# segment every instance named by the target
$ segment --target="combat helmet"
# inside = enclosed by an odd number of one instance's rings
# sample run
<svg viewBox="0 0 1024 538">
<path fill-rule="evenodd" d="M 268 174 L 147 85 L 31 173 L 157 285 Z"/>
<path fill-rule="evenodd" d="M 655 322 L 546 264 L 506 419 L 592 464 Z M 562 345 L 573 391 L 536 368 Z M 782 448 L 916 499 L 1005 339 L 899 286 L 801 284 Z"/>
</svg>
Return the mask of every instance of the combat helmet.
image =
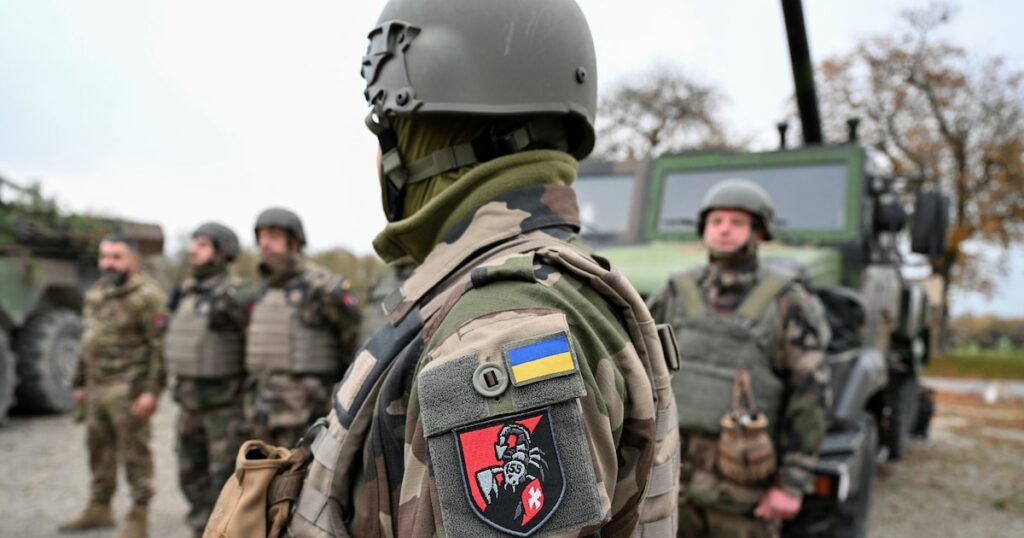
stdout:
<svg viewBox="0 0 1024 538">
<path fill-rule="evenodd" d="M 222 253 L 226 258 L 228 262 L 234 261 L 238 257 L 240 248 L 238 239 L 235 233 L 227 227 L 217 222 L 206 222 L 198 227 L 192 234 L 193 238 L 200 235 L 210 238 L 218 252 Z"/>
<path fill-rule="evenodd" d="M 278 207 L 271 207 L 261 212 L 257 217 L 254 229 L 258 240 L 258 229 L 266 227 L 270 227 L 283 229 L 298 241 L 301 247 L 306 246 L 306 237 L 301 219 L 297 214 L 287 209 Z"/>
<path fill-rule="evenodd" d="M 563 150 L 581 160 L 591 153 L 595 142 L 594 123 L 597 105 L 597 65 L 591 33 L 582 12 L 573 0 L 521 0 L 513 2 L 482 2 L 475 0 L 390 0 L 383 10 L 376 26 L 369 34 L 369 46 L 362 62 L 362 75 L 366 82 L 364 96 L 372 109 L 366 124 L 377 136 L 382 150 L 389 219 L 396 215 L 406 186 L 444 172 L 527 149 L 550 148 Z M 509 132 L 487 134 L 468 143 L 442 149 L 414 162 L 406 162 L 398 150 L 392 117 L 440 114 L 529 119 Z"/>
<path fill-rule="evenodd" d="M 708 212 L 717 209 L 730 209 L 741 210 L 748 213 L 754 217 L 754 227 L 763 230 L 765 240 L 771 240 L 774 236 L 774 214 L 773 203 L 767 191 L 755 182 L 739 178 L 720 181 L 711 187 L 706 194 L 701 204 L 697 224 L 698 235 L 703 236 Z"/>
</svg>

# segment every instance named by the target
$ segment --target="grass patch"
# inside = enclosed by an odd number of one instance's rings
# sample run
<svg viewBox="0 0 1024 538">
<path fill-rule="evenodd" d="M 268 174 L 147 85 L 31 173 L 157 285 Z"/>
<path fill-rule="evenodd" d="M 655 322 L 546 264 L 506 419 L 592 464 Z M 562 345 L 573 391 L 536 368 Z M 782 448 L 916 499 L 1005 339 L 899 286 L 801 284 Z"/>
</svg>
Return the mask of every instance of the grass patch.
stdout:
<svg viewBox="0 0 1024 538">
<path fill-rule="evenodd" d="M 1024 355 L 1019 354 L 965 353 L 955 351 L 947 356 L 933 358 L 929 365 L 924 370 L 924 375 L 943 377 L 963 377 L 993 379 L 1024 379 Z"/>
</svg>

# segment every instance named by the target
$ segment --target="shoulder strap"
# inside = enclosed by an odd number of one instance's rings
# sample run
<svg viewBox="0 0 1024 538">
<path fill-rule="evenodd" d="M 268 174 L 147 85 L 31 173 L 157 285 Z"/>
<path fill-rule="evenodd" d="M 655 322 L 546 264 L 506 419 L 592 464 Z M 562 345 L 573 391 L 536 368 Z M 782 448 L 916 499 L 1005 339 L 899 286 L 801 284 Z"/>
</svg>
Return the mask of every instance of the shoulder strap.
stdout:
<svg viewBox="0 0 1024 538">
<path fill-rule="evenodd" d="M 672 282 L 676 290 L 678 299 L 683 308 L 685 314 L 689 317 L 703 317 L 707 312 L 707 307 L 699 288 L 697 280 L 699 277 L 694 271 L 685 271 L 674 275 Z"/>
<path fill-rule="evenodd" d="M 780 293 L 795 281 L 798 276 L 792 273 L 768 269 L 761 269 L 759 273 L 759 282 L 736 310 L 736 315 L 753 322 L 759 318 Z"/>
</svg>

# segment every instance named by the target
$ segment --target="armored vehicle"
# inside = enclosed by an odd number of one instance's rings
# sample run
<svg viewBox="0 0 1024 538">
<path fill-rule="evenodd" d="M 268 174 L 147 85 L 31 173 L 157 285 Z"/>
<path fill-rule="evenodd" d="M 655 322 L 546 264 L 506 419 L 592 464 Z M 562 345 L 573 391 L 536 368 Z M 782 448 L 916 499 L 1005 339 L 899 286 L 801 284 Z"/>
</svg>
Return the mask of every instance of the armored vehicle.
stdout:
<svg viewBox="0 0 1024 538">
<path fill-rule="evenodd" d="M 118 232 L 137 241 L 144 255 L 162 253 L 163 235 L 160 226 L 121 220 L 60 213 L 55 202 L 42 196 L 38 185 L 25 188 L 0 176 L 0 423 L 13 405 L 28 412 L 52 413 L 69 411 L 74 407 L 71 388 L 82 324 L 80 315 L 84 291 L 97 279 L 96 252 L 99 240 L 108 233 Z"/>
<path fill-rule="evenodd" d="M 628 277 L 642 294 L 654 293 L 666 284 L 671 274 L 706 263 L 707 256 L 695 231 L 695 219 L 704 193 L 716 182 L 736 177 L 754 181 L 766 189 L 774 201 L 779 226 L 776 240 L 759 248 L 762 263 L 795 269 L 822 301 L 833 333 L 827 354 L 832 373 L 833 404 L 830 411 L 828 431 L 816 469 L 815 495 L 806 497 L 800 516 L 786 527 L 786 536 L 865 536 L 872 480 L 877 463 L 900 458 L 917 419 L 919 400 L 928 396 L 918 385 L 922 369 L 935 349 L 942 312 L 941 280 L 927 274 L 928 261 L 940 255 L 945 246 L 949 201 L 943 195 L 921 189 L 921 178 L 889 177 L 872 170 L 866 149 L 856 142 L 856 121 L 849 122 L 849 139 L 841 144 L 822 145 L 811 65 L 799 0 L 782 0 L 805 144 L 786 150 L 785 127 L 780 125 L 781 149 L 763 152 L 704 151 L 662 156 L 639 162 L 582 162 L 576 184 L 584 237 Z"/>
</svg>

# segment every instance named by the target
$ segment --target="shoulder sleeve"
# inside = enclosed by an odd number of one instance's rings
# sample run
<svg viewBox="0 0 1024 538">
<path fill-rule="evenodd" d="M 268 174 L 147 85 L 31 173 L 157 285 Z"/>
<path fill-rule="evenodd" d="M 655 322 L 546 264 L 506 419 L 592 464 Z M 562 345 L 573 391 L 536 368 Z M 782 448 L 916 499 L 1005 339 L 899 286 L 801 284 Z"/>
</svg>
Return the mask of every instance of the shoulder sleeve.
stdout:
<svg viewBox="0 0 1024 538">
<path fill-rule="evenodd" d="M 601 522 L 609 503 L 601 481 L 616 473 L 602 469 L 609 462 L 594 454 L 614 451 L 614 443 L 599 449 L 613 437 L 608 408 L 594 405 L 603 400 L 593 376 L 591 358 L 582 354 L 583 347 L 561 309 L 537 307 L 502 310 L 468 318 L 455 329 L 433 339 L 417 378 L 412 397 L 418 402 L 420 424 L 429 447 L 427 453 L 446 532 L 450 535 L 489 535 L 496 529 L 524 536 L 543 524 L 546 532 L 573 530 Z M 622 400 L 609 371 L 609 400 Z M 467 314 L 456 307 L 445 320 Z"/>
<path fill-rule="evenodd" d="M 145 385 L 146 391 L 158 395 L 165 385 L 166 379 L 163 357 L 163 336 L 167 321 L 166 298 L 162 290 L 154 284 L 145 284 L 140 295 L 140 320 L 142 324 L 142 329 L 146 342 L 145 360 L 148 366 Z"/>
</svg>

